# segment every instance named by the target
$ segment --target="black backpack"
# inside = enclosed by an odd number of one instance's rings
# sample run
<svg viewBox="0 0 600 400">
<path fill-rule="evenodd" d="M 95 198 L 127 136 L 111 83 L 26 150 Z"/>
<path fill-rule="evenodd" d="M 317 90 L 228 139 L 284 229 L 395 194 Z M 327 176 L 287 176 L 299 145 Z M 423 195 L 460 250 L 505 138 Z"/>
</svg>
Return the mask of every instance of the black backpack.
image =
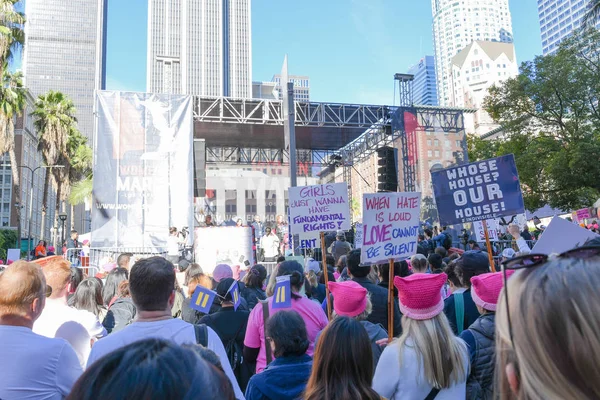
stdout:
<svg viewBox="0 0 600 400">
<path fill-rule="evenodd" d="M 449 233 L 443 232 L 444 236 L 445 236 L 443 242 L 443 247 L 447 250 L 449 250 L 452 246 L 452 239 Z"/>
<path fill-rule="evenodd" d="M 243 323 L 236 333 L 234 337 L 227 342 L 225 346 L 225 351 L 230 364 L 233 371 L 236 377 L 239 377 L 241 366 L 243 362 L 243 349 L 241 345 L 237 342 L 237 336 L 243 327 Z"/>
</svg>

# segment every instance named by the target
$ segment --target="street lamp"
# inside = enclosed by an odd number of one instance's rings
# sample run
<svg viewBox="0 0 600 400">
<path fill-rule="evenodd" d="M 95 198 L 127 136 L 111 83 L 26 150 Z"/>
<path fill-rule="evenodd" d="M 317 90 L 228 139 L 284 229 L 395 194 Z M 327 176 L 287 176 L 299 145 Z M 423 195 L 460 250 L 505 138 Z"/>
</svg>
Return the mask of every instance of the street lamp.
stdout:
<svg viewBox="0 0 600 400">
<path fill-rule="evenodd" d="M 32 225 L 32 221 L 33 199 L 33 192 L 34 176 L 35 172 L 39 169 L 56 168 L 64 168 L 64 165 L 39 166 L 33 169 L 28 166 L 23 165 L 19 165 L 18 168 L 23 168 L 27 169 L 31 172 L 30 195 L 29 202 L 29 206 L 28 237 L 28 245 L 27 260 L 31 259 L 31 247 Z M 12 166 L 9 164 L 4 164 L 1 166 L 10 167 Z M 43 235 L 43 232 L 40 233 Z"/>
<path fill-rule="evenodd" d="M 67 218 L 67 214 L 63 212 L 59 214 L 58 217 L 62 224 L 61 245 L 61 249 L 66 239 L 65 236 L 65 225 Z"/>
</svg>

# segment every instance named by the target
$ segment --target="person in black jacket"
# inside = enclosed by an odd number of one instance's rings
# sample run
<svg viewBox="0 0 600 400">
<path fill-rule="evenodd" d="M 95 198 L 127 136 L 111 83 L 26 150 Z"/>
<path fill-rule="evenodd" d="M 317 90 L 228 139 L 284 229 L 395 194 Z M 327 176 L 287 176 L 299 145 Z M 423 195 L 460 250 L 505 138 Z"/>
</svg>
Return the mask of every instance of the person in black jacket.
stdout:
<svg viewBox="0 0 600 400">
<path fill-rule="evenodd" d="M 467 399 L 493 399 L 495 368 L 495 314 L 500 293 L 503 287 L 503 272 L 481 274 L 471 279 L 472 287 L 472 297 L 481 316 L 468 328 L 459 335 L 468 345 L 471 369 L 467 381 Z M 513 270 L 506 273 L 512 275 Z"/>
<path fill-rule="evenodd" d="M 266 299 L 266 294 L 263 288 L 267 275 L 266 268 L 262 265 L 258 264 L 249 269 L 245 279 L 245 287 L 241 291 L 241 295 L 247 301 L 250 312 L 258 302 Z"/>
<path fill-rule="evenodd" d="M 455 263 L 455 272 L 461 284 L 462 288 L 455 291 L 445 301 L 444 310 L 454 334 L 458 335 L 465 329 L 472 325 L 479 317 L 479 313 L 471 295 L 471 278 L 478 275 L 489 272 L 489 262 L 487 254 L 481 251 L 466 251 Z M 462 319 L 458 317 L 461 313 L 463 315 Z"/>
<path fill-rule="evenodd" d="M 356 249 L 347 254 L 348 273 L 352 280 L 356 282 L 366 289 L 370 294 L 373 309 L 367 320 L 375 324 L 381 324 L 384 328 L 388 328 L 388 291 L 384 288 L 372 283 L 367 277 L 371 270 L 371 266 L 362 266 L 360 263 L 361 249 Z M 393 332 L 396 337 L 401 334 L 401 316 L 398 305 L 395 301 L 394 306 L 394 326 Z"/>
<path fill-rule="evenodd" d="M 255 367 L 254 364 L 248 365 L 243 362 L 243 351 L 245 334 L 249 316 L 249 312 L 239 308 L 235 311 L 231 293 L 227 292 L 235 280 L 231 278 L 225 278 L 217 284 L 216 291 L 221 305 L 217 312 L 202 317 L 198 323 L 205 324 L 213 329 L 222 341 L 229 358 L 234 373 L 242 391 L 244 391 Z"/>
</svg>

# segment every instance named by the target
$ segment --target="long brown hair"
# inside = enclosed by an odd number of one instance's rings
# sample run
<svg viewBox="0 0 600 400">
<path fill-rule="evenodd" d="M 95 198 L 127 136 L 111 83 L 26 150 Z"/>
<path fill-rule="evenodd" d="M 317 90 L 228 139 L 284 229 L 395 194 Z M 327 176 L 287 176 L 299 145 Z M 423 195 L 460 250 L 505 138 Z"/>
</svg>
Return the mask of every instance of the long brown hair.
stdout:
<svg viewBox="0 0 600 400">
<path fill-rule="evenodd" d="M 347 317 L 338 317 L 328 325 L 319 338 L 314 355 L 312 372 L 307 385 L 304 396 L 304 400 L 338 400 L 355 399 L 380 400 L 380 396 L 371 388 L 374 368 L 371 344 L 367 332 L 360 322 Z"/>
</svg>

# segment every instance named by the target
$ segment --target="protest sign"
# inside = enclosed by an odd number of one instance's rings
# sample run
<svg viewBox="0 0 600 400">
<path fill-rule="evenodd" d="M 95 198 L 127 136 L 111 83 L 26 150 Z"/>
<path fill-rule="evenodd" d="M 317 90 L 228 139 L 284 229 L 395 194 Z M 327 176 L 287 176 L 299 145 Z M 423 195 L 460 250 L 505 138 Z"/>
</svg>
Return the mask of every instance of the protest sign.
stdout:
<svg viewBox="0 0 600 400">
<path fill-rule="evenodd" d="M 416 253 L 419 228 L 421 193 L 404 193 L 388 192 L 390 193 L 363 194 L 363 239 L 361 255 L 361 263 L 368 265 L 395 260 L 402 260 L 408 258 Z"/>
<path fill-rule="evenodd" d="M 531 253 L 551 254 L 554 253 L 561 253 L 583 245 L 587 241 L 595 238 L 599 236 L 593 232 L 559 217 L 554 217 L 541 235 L 540 239 L 536 243 Z"/>
<path fill-rule="evenodd" d="M 499 240 L 498 237 L 498 226 L 496 220 L 488 220 L 484 221 L 477 221 L 473 224 L 477 242 L 486 242 L 483 223 L 485 222 L 487 223 L 489 239 L 491 241 L 495 241 Z"/>
<path fill-rule="evenodd" d="M 8 249 L 7 252 L 7 264 L 11 262 L 12 262 L 16 261 L 20 259 L 20 253 L 21 253 L 20 249 Z"/>
<path fill-rule="evenodd" d="M 362 248 L 363 240 L 363 224 L 361 223 L 356 223 L 355 226 L 354 241 L 354 245 L 355 249 L 359 249 Z"/>
<path fill-rule="evenodd" d="M 585 208 L 576 211 L 577 220 L 581 222 L 585 221 L 583 220 L 586 219 L 591 218 L 591 216 L 589 208 Z"/>
<path fill-rule="evenodd" d="M 301 239 L 318 239 L 320 232 L 342 230 L 346 231 L 350 229 L 350 216 L 348 198 L 348 190 L 347 183 L 337 183 L 333 184 L 329 184 L 299 187 L 293 187 L 289 189 L 289 202 L 290 224 L 291 230 L 293 234 L 298 234 Z M 314 245 L 312 243 L 304 243 L 308 247 Z"/>
<path fill-rule="evenodd" d="M 432 172 L 432 182 L 441 225 L 450 225 L 498 218 L 504 216 L 524 213 L 524 204 L 514 157 L 513 154 Z"/>
</svg>

